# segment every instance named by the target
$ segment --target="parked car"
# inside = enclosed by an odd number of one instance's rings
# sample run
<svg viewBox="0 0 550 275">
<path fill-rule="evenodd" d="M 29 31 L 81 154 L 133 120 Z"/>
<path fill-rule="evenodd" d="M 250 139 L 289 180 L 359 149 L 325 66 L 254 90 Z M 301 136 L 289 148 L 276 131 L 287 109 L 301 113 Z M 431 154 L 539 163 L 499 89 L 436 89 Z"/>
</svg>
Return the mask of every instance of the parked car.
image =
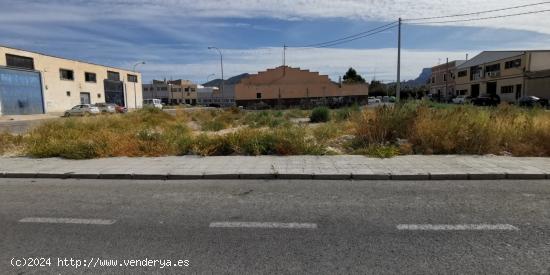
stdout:
<svg viewBox="0 0 550 275">
<path fill-rule="evenodd" d="M 374 104 L 380 104 L 381 102 L 381 100 L 377 98 L 373 97 L 368 97 L 368 102 L 367 102 L 369 105 Z"/>
<path fill-rule="evenodd" d="M 548 99 L 543 99 L 533 96 L 526 96 L 521 98 L 520 98 L 518 102 L 518 105 L 524 107 L 531 107 L 529 108 L 536 107 L 549 107 L 549 103 Z"/>
<path fill-rule="evenodd" d="M 97 103 L 93 105 L 99 109 L 100 113 L 110 113 L 108 114 L 116 113 L 116 104 L 101 103 Z"/>
<path fill-rule="evenodd" d="M 484 95 L 486 96 L 482 96 L 472 99 L 472 104 L 476 106 L 496 106 L 500 104 L 500 97 L 497 95 Z"/>
<path fill-rule="evenodd" d="M 162 104 L 160 99 L 145 99 L 143 103 L 143 107 L 146 108 L 154 108 L 163 109 L 163 104 Z"/>
<path fill-rule="evenodd" d="M 452 103 L 457 104 L 465 104 L 467 101 L 467 96 L 463 95 L 460 95 L 452 99 Z"/>
<path fill-rule="evenodd" d="M 393 103 L 396 102 L 396 97 L 394 96 L 390 96 L 389 98 L 389 102 Z"/>
<path fill-rule="evenodd" d="M 383 96 L 382 98 L 382 102 L 386 103 L 390 102 L 390 100 L 389 96 Z"/>
<path fill-rule="evenodd" d="M 128 109 L 126 107 L 115 104 L 115 109 L 116 113 L 124 113 L 128 112 Z"/>
<path fill-rule="evenodd" d="M 100 111 L 98 107 L 90 105 L 91 104 L 80 104 L 82 105 L 77 105 L 70 109 L 66 111 L 65 111 L 64 115 L 67 117 L 74 116 L 80 116 L 95 115 L 100 114 Z"/>
</svg>

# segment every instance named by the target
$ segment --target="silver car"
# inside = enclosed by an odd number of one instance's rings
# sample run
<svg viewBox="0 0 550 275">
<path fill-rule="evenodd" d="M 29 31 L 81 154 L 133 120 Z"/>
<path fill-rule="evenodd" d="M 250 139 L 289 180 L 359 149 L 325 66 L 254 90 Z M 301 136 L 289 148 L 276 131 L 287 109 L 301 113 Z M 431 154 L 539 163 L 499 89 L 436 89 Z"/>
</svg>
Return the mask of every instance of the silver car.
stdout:
<svg viewBox="0 0 550 275">
<path fill-rule="evenodd" d="M 69 110 L 65 111 L 65 115 L 66 117 L 75 116 L 81 116 L 96 115 L 100 113 L 100 111 L 98 107 L 90 105 L 91 104 L 81 104 L 75 106 Z"/>
<path fill-rule="evenodd" d="M 115 104 L 105 103 L 97 103 L 93 105 L 99 109 L 100 113 L 110 113 L 108 114 L 116 113 L 116 106 Z"/>
</svg>

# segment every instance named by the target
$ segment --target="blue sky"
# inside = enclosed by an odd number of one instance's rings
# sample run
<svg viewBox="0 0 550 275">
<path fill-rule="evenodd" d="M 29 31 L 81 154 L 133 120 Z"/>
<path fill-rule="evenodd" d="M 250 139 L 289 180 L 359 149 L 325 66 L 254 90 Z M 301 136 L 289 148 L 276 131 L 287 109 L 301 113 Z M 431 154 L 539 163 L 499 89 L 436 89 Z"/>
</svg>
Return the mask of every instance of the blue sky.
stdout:
<svg viewBox="0 0 550 275">
<path fill-rule="evenodd" d="M 282 65 L 282 44 L 301 45 L 327 41 L 373 28 L 393 21 L 398 17 L 410 18 L 469 12 L 534 3 L 538 1 L 488 0 L 483 2 L 468 0 L 459 1 L 401 0 L 282 0 L 276 1 L 254 0 L 213 1 L 167 0 L 0 0 L 0 44 L 107 65 L 129 68 L 133 63 L 144 60 L 148 63 L 140 67 L 145 83 L 154 78 L 183 78 L 203 83 L 212 72 L 220 76 L 218 53 L 207 49 L 208 45 L 223 48 L 226 77 L 246 72 L 251 73 Z M 440 25 L 403 25 L 403 79 L 415 78 L 423 68 L 435 65 L 446 58 L 463 59 L 467 53 L 472 56 L 483 50 L 526 49 L 548 49 L 550 44 L 550 12 L 517 17 Z M 316 49 L 290 48 L 287 52 L 287 63 L 292 66 L 318 71 L 336 79 L 352 66 L 369 79 L 395 80 L 397 31 L 393 29 L 368 38 L 329 48 Z M 546 9 L 550 9 L 550 4 L 500 12 L 495 15 Z"/>
</svg>

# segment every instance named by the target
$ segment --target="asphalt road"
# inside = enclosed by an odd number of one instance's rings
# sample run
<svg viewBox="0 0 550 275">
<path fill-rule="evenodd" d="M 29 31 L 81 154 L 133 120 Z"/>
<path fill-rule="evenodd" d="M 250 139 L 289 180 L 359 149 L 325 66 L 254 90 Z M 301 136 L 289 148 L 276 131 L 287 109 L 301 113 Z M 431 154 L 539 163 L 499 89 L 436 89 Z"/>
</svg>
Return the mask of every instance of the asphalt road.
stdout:
<svg viewBox="0 0 550 275">
<path fill-rule="evenodd" d="M 84 273 L 127 274 L 151 273 L 158 274 L 208 273 L 255 274 L 473 274 L 550 274 L 550 181 L 433 181 L 429 182 L 393 181 L 164 181 L 0 179 L 0 274 Z M 161 261 L 154 262 L 156 266 L 127 267 L 133 258 L 135 265 L 153 265 L 153 260 L 167 260 L 183 266 L 160 268 Z M 47 265 L 43 267 L 13 267 L 11 263 L 21 265 L 24 261 Z M 118 260 L 116 267 L 100 267 L 107 259 Z M 78 259 L 83 263 L 92 267 L 76 267 Z"/>
</svg>

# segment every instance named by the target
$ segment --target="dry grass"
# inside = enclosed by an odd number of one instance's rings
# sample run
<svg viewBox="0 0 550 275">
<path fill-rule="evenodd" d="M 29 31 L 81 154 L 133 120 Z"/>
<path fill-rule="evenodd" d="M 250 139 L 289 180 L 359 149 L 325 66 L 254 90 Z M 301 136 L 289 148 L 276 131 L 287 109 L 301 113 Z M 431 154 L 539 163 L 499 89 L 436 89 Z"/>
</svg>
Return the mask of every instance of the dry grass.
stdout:
<svg viewBox="0 0 550 275">
<path fill-rule="evenodd" d="M 23 148 L 23 137 L 20 135 L 13 135 L 8 133 L 2 132 L 0 132 L 0 155 L 10 155 L 19 153 Z"/>
<path fill-rule="evenodd" d="M 145 109 L 138 112 L 122 115 L 80 118 L 73 118 L 57 121 L 48 122 L 30 132 L 25 139 L 27 154 L 34 157 L 61 157 L 73 159 L 79 159 L 103 157 L 128 156 L 157 156 L 186 154 L 191 140 L 190 130 L 185 126 L 188 117 L 179 114 L 174 117 L 164 112 L 151 109 Z"/>
<path fill-rule="evenodd" d="M 312 112 L 299 110 L 248 112 L 237 109 L 221 110 L 197 110 L 190 112 L 181 109 L 173 116 L 159 110 L 149 109 L 122 115 L 62 119 L 46 122 L 24 136 L 0 134 L 0 155 L 25 155 L 35 157 L 60 157 L 74 159 L 125 156 L 159 156 L 192 154 L 205 156 L 218 155 L 313 155 L 336 154 L 361 154 L 379 157 L 389 157 L 401 154 L 500 154 L 520 156 L 550 156 L 550 113 L 543 110 L 528 110 L 510 106 L 500 106 L 496 108 L 481 108 L 470 106 L 433 106 L 423 103 L 408 103 L 395 106 L 364 110 L 354 107 L 330 110 L 330 122 L 314 124 L 294 124 L 291 119 L 307 117 Z M 199 125 L 191 129 L 190 124 Z"/>
<path fill-rule="evenodd" d="M 431 108 L 425 104 L 408 103 L 391 108 L 381 108 L 373 112 L 365 112 L 356 125 L 356 148 L 367 147 L 374 145 L 397 145 L 398 138 L 407 140 L 409 144 L 398 144 L 405 151 L 411 151 L 420 154 L 511 154 L 515 156 L 550 156 L 550 146 L 547 142 L 550 138 L 550 113 L 543 110 L 528 110 L 506 105 L 502 105 L 497 108 L 482 108 L 471 106 L 456 106 L 448 108 Z"/>
</svg>

